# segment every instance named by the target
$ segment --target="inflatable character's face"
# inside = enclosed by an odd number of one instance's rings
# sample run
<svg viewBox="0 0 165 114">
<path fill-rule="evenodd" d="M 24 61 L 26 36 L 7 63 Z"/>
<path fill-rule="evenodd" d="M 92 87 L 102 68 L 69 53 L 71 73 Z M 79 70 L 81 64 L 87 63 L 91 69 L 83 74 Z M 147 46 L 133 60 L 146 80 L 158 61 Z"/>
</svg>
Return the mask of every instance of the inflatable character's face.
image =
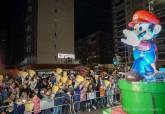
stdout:
<svg viewBox="0 0 165 114">
<path fill-rule="evenodd" d="M 154 38 L 161 30 L 161 26 L 156 24 L 148 23 L 138 23 L 134 25 L 134 30 L 133 30 L 138 36 L 139 40 L 150 40 Z"/>
</svg>

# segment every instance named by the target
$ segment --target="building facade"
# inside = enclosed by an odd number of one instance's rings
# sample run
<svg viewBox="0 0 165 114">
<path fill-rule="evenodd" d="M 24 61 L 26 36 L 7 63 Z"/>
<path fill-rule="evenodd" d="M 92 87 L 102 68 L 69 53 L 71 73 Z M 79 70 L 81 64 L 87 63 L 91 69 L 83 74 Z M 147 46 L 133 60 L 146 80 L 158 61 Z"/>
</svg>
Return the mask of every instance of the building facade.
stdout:
<svg viewBox="0 0 165 114">
<path fill-rule="evenodd" d="M 87 64 L 87 56 L 86 51 L 87 53 L 87 47 L 86 49 L 87 45 L 86 38 L 82 38 L 84 39 L 79 39 L 76 44 L 77 49 L 76 50 L 76 58 L 78 58 L 79 59 L 81 64 Z"/>
<path fill-rule="evenodd" d="M 34 64 L 61 64 L 66 63 L 66 58 L 59 58 L 59 54 L 69 55 L 73 55 L 74 58 L 74 0 L 27 0 L 25 25 L 26 24 L 25 28 L 26 38 L 25 36 L 24 60 L 19 64 L 21 65 Z"/>
<path fill-rule="evenodd" d="M 77 55 L 78 55 L 77 58 L 79 58 L 81 62 L 81 63 L 86 65 L 87 64 L 93 65 L 102 64 L 108 64 L 112 63 L 113 53 L 113 42 L 110 34 L 100 31 L 98 31 L 94 33 L 80 40 L 79 39 L 78 46 L 79 44 L 77 51 L 78 52 Z"/>
<path fill-rule="evenodd" d="M 4 66 L 6 62 L 5 60 L 7 56 L 7 44 L 6 40 L 8 35 L 8 31 L 7 30 L 3 28 L 2 30 L 0 27 L 0 72 L 3 68 L 4 69 L 5 66 Z"/>
<path fill-rule="evenodd" d="M 165 1 L 163 0 L 154 0 L 153 3 L 154 8 L 153 9 L 154 13 L 158 16 L 161 22 L 162 30 L 158 36 L 156 40 L 158 48 L 157 59 L 157 67 L 165 67 L 165 44 L 164 46 L 165 42 L 165 6 L 164 8 L 165 4 Z"/>
<path fill-rule="evenodd" d="M 69 54 L 74 54 L 74 0 L 38 0 L 38 17 L 37 22 L 38 20 L 37 29 L 37 63 L 39 64 L 50 63 L 48 64 L 56 63 L 61 60 L 58 58 L 58 54 L 60 53 Z"/>
<path fill-rule="evenodd" d="M 37 10 L 38 12 L 37 7 L 37 0 L 27 0 L 26 3 L 26 10 L 24 11 L 26 11 L 25 15 L 26 13 L 25 22 L 25 37 L 24 44 L 25 42 L 24 53 L 24 61 L 23 59 L 22 64 L 36 64 L 37 56 L 37 44 L 36 46 L 37 42 Z"/>
<path fill-rule="evenodd" d="M 123 61 L 128 61 L 127 58 L 128 54 L 128 50 L 126 45 L 125 45 L 120 41 L 123 36 L 123 32 L 122 34 L 123 29 L 125 29 L 127 27 L 126 22 L 126 15 L 125 0 L 113 0 L 112 3 L 112 9 L 113 25 L 112 23 L 113 27 L 113 31 L 114 47 L 114 52 L 121 56 Z"/>
<path fill-rule="evenodd" d="M 23 61 L 25 56 L 24 52 L 25 42 L 26 33 L 24 27 L 25 29 L 25 24 L 26 4 L 26 0 L 19 0 L 13 1 L 7 0 L 2 0 L 3 3 L 1 4 L 3 9 L 1 10 L 6 13 L 5 14 L 4 16 L 1 12 L 3 18 L 5 18 L 5 20 L 0 22 L 5 26 L 0 26 L 5 28 L 2 29 L 6 29 L 4 30 L 7 31 L 2 33 L 7 35 L 5 37 L 6 43 L 5 42 L 6 47 L 5 60 L 6 67 L 13 67 Z M 3 2 L 5 1 L 5 3 Z M 3 7 L 4 5 L 4 9 Z"/>
</svg>

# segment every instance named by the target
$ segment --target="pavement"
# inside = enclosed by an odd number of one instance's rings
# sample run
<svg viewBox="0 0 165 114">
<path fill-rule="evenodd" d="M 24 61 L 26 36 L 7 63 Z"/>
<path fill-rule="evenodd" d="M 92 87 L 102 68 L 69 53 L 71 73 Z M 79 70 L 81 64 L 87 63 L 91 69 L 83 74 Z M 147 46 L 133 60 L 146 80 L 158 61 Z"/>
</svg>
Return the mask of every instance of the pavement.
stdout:
<svg viewBox="0 0 165 114">
<path fill-rule="evenodd" d="M 94 110 L 96 111 L 92 111 L 88 112 L 89 111 L 80 112 L 80 114 L 102 114 L 102 111 L 100 110 Z"/>
<path fill-rule="evenodd" d="M 103 114 L 102 109 L 97 109 L 99 110 L 95 110 L 88 112 L 89 111 L 80 112 L 80 114 Z M 114 108 L 120 106 L 119 103 L 117 103 L 112 107 L 110 108 Z"/>
</svg>

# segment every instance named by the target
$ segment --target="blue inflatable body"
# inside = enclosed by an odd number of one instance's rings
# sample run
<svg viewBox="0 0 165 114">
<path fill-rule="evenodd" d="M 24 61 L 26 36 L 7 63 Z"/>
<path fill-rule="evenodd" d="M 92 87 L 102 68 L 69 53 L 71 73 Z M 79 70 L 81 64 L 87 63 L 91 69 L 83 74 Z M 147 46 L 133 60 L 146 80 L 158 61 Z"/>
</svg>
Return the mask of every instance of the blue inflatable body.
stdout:
<svg viewBox="0 0 165 114">
<path fill-rule="evenodd" d="M 156 51 L 155 53 L 156 48 L 156 44 L 153 42 L 151 42 L 151 49 L 147 51 L 144 51 L 138 50 L 136 47 L 133 52 L 134 60 L 135 60 L 133 66 L 132 65 L 132 70 L 140 74 L 140 76 L 145 77 L 147 73 L 148 74 L 153 74 L 154 72 L 154 68 L 150 65 L 153 64 L 155 62 L 156 58 Z"/>
</svg>

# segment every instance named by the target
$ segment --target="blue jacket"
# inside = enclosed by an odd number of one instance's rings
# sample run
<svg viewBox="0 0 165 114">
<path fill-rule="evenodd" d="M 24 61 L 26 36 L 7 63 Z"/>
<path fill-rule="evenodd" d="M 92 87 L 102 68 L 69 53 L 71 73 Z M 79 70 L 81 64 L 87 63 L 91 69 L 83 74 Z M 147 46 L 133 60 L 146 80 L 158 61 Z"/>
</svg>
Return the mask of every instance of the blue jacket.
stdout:
<svg viewBox="0 0 165 114">
<path fill-rule="evenodd" d="M 64 101 L 64 95 L 63 97 L 61 92 L 57 92 L 55 96 L 54 103 L 55 106 L 62 105 Z"/>
<path fill-rule="evenodd" d="M 80 88 L 76 88 L 73 96 L 73 100 L 76 101 L 80 101 Z"/>
</svg>

